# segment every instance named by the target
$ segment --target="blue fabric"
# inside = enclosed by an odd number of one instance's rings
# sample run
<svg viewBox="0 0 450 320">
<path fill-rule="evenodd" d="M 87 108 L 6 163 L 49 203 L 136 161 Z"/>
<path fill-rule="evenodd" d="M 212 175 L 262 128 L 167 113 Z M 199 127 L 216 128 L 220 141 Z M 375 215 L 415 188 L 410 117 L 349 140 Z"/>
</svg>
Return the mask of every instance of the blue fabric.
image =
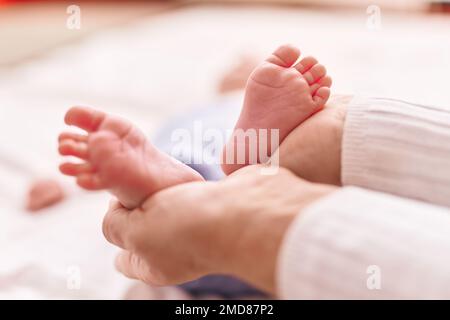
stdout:
<svg viewBox="0 0 450 320">
<path fill-rule="evenodd" d="M 176 143 L 172 141 L 172 135 L 175 130 L 183 129 L 189 131 L 194 136 L 194 131 L 195 123 L 201 124 L 203 131 L 210 129 L 219 130 L 222 132 L 222 136 L 226 138 L 227 130 L 233 129 L 239 115 L 241 108 L 241 99 L 228 99 L 220 102 L 202 107 L 196 108 L 190 113 L 179 116 L 173 119 L 165 126 L 160 129 L 153 140 L 155 145 L 160 149 L 173 156 L 173 151 Z M 217 275 L 211 275 L 179 286 L 194 296 L 211 295 L 216 295 L 228 299 L 237 299 L 242 297 L 255 296 L 266 296 L 262 292 L 235 278 L 229 276 Z M 185 163 L 201 174 L 207 180 L 218 180 L 224 177 L 219 164 L 191 163 L 194 156 L 202 151 L 210 142 L 197 139 L 192 139 L 193 142 L 182 146 L 183 151 L 176 158 L 180 161 Z M 208 156 L 213 157 L 217 157 L 217 152 L 211 152 Z"/>
<path fill-rule="evenodd" d="M 199 163 L 193 164 L 191 160 L 197 156 L 201 156 L 201 152 L 208 146 L 209 142 L 196 139 L 192 139 L 192 144 L 187 144 L 183 146 L 183 150 L 181 155 L 174 155 L 172 151 L 178 146 L 176 142 L 172 141 L 172 135 L 175 130 L 186 130 L 190 132 L 193 137 L 194 129 L 196 123 L 200 123 L 204 132 L 209 129 L 215 130 L 219 130 L 225 138 L 227 130 L 232 130 L 239 116 L 241 107 L 240 102 L 236 99 L 229 99 L 213 104 L 195 108 L 192 112 L 175 117 L 170 122 L 160 129 L 152 140 L 159 149 L 167 153 L 196 170 L 207 180 L 218 180 L 224 177 L 219 165 Z M 218 156 L 211 153 L 207 156 L 214 158 Z M 216 150 L 219 154 L 221 150 Z"/>
</svg>

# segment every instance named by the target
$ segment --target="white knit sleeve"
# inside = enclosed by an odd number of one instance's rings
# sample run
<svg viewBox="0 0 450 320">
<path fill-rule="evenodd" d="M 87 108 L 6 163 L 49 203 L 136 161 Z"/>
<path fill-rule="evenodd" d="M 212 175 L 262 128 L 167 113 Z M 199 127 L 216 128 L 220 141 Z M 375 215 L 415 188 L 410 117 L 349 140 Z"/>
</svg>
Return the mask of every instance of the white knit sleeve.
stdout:
<svg viewBox="0 0 450 320">
<path fill-rule="evenodd" d="M 399 198 L 389 195 L 352 187 L 346 187 L 310 206 L 295 219 L 288 231 L 281 248 L 278 261 L 277 276 L 278 294 L 285 299 L 345 299 L 349 298 L 360 299 L 380 298 L 385 299 L 403 299 L 416 298 L 433 299 L 450 298 L 450 210 L 416 201 Z"/>
<path fill-rule="evenodd" d="M 344 131 L 342 154 L 342 180 L 344 185 L 354 185 L 442 205 L 450 206 L 450 109 L 413 104 L 397 100 L 376 98 L 358 98 L 353 100 L 348 109 Z"/>
</svg>

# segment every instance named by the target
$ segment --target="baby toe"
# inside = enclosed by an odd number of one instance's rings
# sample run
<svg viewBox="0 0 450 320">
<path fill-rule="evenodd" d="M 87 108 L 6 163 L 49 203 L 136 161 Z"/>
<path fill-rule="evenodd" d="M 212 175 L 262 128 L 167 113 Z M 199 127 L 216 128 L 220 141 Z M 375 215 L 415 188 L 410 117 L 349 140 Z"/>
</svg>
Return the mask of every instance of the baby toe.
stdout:
<svg viewBox="0 0 450 320">
<path fill-rule="evenodd" d="M 88 147 L 86 143 L 84 142 L 78 142 L 74 140 L 65 139 L 65 140 L 60 141 L 58 150 L 61 155 L 66 156 L 74 156 L 84 160 L 88 158 L 89 154 Z"/>
<path fill-rule="evenodd" d="M 76 106 L 71 108 L 65 115 L 65 123 L 69 125 L 73 125 L 89 132 L 96 131 L 104 119 L 106 114 L 100 111 L 87 107 Z"/>
<path fill-rule="evenodd" d="M 286 44 L 288 45 L 283 45 L 276 49 L 272 54 L 266 61 L 283 67 L 291 67 L 297 60 L 300 55 L 300 50 L 296 47 L 292 45 Z"/>
<path fill-rule="evenodd" d="M 309 84 L 311 85 L 317 81 L 322 78 L 326 75 L 326 67 L 321 64 L 317 64 L 313 66 L 310 69 L 304 73 L 303 72 L 303 76 L 308 83 Z"/>
<path fill-rule="evenodd" d="M 304 58 L 293 67 L 299 71 L 299 72 L 303 74 L 307 71 L 311 69 L 312 67 L 318 63 L 317 59 L 311 56 L 309 56 Z"/>
<path fill-rule="evenodd" d="M 330 76 L 326 76 L 320 79 L 316 82 L 314 84 L 310 85 L 310 91 L 313 96 L 320 87 L 325 87 L 330 88 L 332 84 L 332 80 Z"/>
<path fill-rule="evenodd" d="M 90 163 L 73 163 L 67 162 L 62 164 L 61 164 L 59 168 L 61 172 L 62 173 L 66 175 L 73 176 L 75 176 L 83 174 L 93 173 L 94 169 Z"/>
<path fill-rule="evenodd" d="M 88 136 L 86 135 L 78 134 L 70 132 L 64 132 L 59 135 L 58 140 L 60 142 L 64 140 L 71 140 L 79 142 L 87 142 L 88 140 Z"/>
</svg>

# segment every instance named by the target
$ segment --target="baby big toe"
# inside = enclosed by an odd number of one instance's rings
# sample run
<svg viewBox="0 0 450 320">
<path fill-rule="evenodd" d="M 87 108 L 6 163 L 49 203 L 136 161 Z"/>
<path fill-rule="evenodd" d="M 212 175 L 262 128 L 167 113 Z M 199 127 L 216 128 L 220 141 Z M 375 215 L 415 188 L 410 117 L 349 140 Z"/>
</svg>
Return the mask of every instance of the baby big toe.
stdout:
<svg viewBox="0 0 450 320">
<path fill-rule="evenodd" d="M 60 165 L 60 170 L 63 174 L 71 176 L 75 176 L 83 174 L 92 173 L 95 171 L 90 163 L 72 163 L 68 162 Z"/>
<path fill-rule="evenodd" d="M 88 107 L 83 107 L 77 106 L 72 108 L 65 114 L 65 123 L 69 125 L 73 125 L 80 128 L 90 132 L 96 131 L 104 119 L 106 114 L 102 112 Z"/>
<path fill-rule="evenodd" d="M 292 45 L 282 45 L 273 52 L 272 54 L 266 61 L 277 65 L 283 67 L 291 67 L 296 61 L 300 55 L 300 50 L 294 46 Z"/>
</svg>

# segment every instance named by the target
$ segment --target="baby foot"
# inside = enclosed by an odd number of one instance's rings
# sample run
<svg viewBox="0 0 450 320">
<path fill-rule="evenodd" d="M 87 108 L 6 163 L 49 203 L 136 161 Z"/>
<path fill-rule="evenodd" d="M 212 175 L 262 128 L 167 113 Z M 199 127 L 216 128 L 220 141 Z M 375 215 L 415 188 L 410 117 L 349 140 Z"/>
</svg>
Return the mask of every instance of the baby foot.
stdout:
<svg viewBox="0 0 450 320">
<path fill-rule="evenodd" d="M 59 151 L 62 156 L 75 156 L 85 162 L 79 163 L 65 162 L 60 167 L 60 171 L 64 174 L 76 177 L 78 185 L 87 190 L 93 190 L 108 189 L 127 208 L 132 209 L 138 207 L 150 195 L 164 188 L 177 184 L 204 179 L 197 172 L 155 148 L 146 138 L 142 132 L 126 120 L 84 107 L 74 107 L 68 111 L 65 117 L 66 124 L 76 126 L 88 132 L 87 136 L 66 132 L 61 134 L 59 138 Z"/>
<path fill-rule="evenodd" d="M 314 57 L 306 57 L 297 62 L 301 52 L 295 47 L 286 45 L 280 47 L 263 63 L 253 71 L 247 83 L 243 108 L 238 121 L 235 127 L 234 134 L 224 149 L 222 160 L 222 169 L 228 175 L 241 167 L 256 162 L 263 162 L 268 160 L 271 154 L 270 135 L 270 129 L 279 129 L 279 144 L 296 127 L 317 111 L 321 110 L 330 96 L 331 77 L 327 76 L 325 67 L 317 62 Z M 262 160 L 259 152 L 260 142 L 259 129 L 267 129 L 267 157 Z M 239 131 L 245 131 L 249 129 L 256 129 L 257 144 L 251 142 L 246 138 L 240 139 L 235 137 Z M 243 155 L 240 162 L 238 155 Z M 256 157 L 251 158 L 250 153 Z"/>
<path fill-rule="evenodd" d="M 34 181 L 31 185 L 28 192 L 26 209 L 32 212 L 35 212 L 53 205 L 61 201 L 65 198 L 65 193 L 63 188 L 57 181 L 50 179 L 39 179 L 41 180 Z"/>
</svg>

